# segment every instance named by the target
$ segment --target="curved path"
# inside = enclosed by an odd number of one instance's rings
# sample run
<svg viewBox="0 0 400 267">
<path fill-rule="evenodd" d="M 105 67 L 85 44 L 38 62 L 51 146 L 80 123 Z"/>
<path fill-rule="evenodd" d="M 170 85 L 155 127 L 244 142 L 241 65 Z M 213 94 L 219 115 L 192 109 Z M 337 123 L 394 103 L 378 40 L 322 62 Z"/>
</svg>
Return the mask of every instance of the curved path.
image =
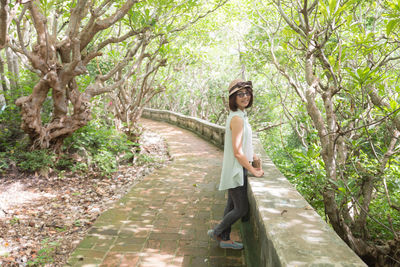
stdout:
<svg viewBox="0 0 400 267">
<path fill-rule="evenodd" d="M 142 119 L 142 124 L 147 128 L 155 131 L 162 135 L 168 144 L 173 161 L 165 167 L 154 171 L 137 184 L 117 203 L 98 218 L 89 233 L 73 253 L 70 258 L 67 266 L 113 266 L 146 267 L 183 266 L 187 267 L 218 266 L 244 266 L 244 251 L 236 251 L 220 249 L 215 241 L 208 239 L 207 230 L 214 226 L 221 218 L 226 201 L 224 193 L 217 190 L 220 173 L 223 152 L 213 145 L 205 141 L 191 132 L 166 123 Z M 240 240 L 238 227 L 237 223 L 233 228 L 232 239 Z"/>
</svg>

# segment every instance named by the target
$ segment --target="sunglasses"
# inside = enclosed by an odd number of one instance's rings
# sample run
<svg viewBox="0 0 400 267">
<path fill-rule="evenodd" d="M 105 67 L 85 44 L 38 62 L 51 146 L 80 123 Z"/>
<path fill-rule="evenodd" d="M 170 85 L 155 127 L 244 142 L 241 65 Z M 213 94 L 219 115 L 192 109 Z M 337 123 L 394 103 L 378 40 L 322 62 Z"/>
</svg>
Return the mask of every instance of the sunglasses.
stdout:
<svg viewBox="0 0 400 267">
<path fill-rule="evenodd" d="M 237 96 L 240 98 L 242 98 L 246 96 L 250 96 L 252 95 L 248 92 L 240 92 L 236 94 L 238 95 Z"/>
</svg>

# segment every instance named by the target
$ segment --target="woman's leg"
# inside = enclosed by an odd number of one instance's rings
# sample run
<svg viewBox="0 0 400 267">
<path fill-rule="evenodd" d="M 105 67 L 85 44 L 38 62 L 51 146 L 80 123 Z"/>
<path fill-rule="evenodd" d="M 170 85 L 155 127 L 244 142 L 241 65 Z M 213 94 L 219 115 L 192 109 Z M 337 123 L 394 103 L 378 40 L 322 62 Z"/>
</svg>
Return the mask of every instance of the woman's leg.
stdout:
<svg viewBox="0 0 400 267">
<path fill-rule="evenodd" d="M 228 190 L 228 197 L 227 204 L 224 211 L 224 217 L 232 210 L 234 209 L 234 204 L 232 199 L 231 194 L 230 195 Z M 222 232 L 219 237 L 221 237 L 221 239 L 225 241 L 230 240 L 230 236 L 231 228 L 229 225 L 229 227 L 222 231 Z"/>
<path fill-rule="evenodd" d="M 248 172 L 244 171 L 244 185 L 228 190 L 228 202 L 231 198 L 233 205 L 233 209 L 228 209 L 228 204 L 225 210 L 229 210 L 226 214 L 225 213 L 222 222 L 214 228 L 214 234 L 221 237 L 224 241 L 230 240 L 230 231 L 231 227 L 235 222 L 246 214 L 248 210 L 247 186 L 247 173 Z"/>
<path fill-rule="evenodd" d="M 244 189 L 246 192 L 246 198 L 247 196 L 248 179 L 248 173 L 247 169 L 244 169 L 245 172 L 243 173 L 245 174 L 244 177 L 245 181 L 244 185 Z M 246 222 L 249 221 L 250 217 L 250 210 L 249 207 L 246 213 L 241 219 L 242 222 Z M 248 197 L 247 200 L 248 202 Z"/>
</svg>

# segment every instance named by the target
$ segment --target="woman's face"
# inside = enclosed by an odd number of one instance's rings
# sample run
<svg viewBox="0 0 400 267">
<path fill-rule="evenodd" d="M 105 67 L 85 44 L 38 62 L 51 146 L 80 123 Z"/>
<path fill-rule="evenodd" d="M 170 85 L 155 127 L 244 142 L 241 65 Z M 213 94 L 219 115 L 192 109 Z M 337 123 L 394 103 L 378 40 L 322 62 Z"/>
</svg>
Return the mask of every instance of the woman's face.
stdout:
<svg viewBox="0 0 400 267">
<path fill-rule="evenodd" d="M 240 109 L 243 111 L 249 104 L 251 98 L 251 94 L 246 89 L 242 88 L 244 89 L 240 89 L 236 94 L 236 103 L 239 109 Z"/>
</svg>

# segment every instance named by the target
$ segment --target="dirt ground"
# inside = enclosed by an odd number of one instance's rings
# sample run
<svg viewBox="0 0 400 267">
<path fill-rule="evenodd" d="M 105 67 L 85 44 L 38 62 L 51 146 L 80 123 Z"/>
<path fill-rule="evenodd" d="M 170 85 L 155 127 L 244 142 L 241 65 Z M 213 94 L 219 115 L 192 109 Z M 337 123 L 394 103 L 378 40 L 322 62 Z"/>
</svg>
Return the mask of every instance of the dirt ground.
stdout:
<svg viewBox="0 0 400 267">
<path fill-rule="evenodd" d="M 109 178 L 102 177 L 95 173 L 91 173 L 83 176 L 75 173 L 65 173 L 61 175 L 54 172 L 47 175 L 19 173 L 14 171 L 0 176 L 0 266 L 27 266 L 35 264 L 42 266 L 62 266 L 67 260 L 70 254 L 85 235 L 97 217 L 115 201 L 121 197 L 144 176 L 153 170 L 167 164 L 169 160 L 168 150 L 163 139 L 153 132 L 145 131 L 141 139 L 141 151 L 156 160 L 142 164 L 137 163 L 132 166 L 123 166 Z"/>
</svg>

